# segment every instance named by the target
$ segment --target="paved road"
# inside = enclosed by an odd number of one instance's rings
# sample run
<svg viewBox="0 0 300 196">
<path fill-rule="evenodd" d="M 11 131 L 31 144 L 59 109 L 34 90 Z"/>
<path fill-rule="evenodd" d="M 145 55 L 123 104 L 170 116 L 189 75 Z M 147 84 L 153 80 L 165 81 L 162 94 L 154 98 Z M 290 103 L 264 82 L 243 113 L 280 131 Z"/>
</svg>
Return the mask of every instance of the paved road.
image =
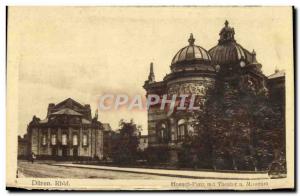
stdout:
<svg viewBox="0 0 300 196">
<path fill-rule="evenodd" d="M 233 173 L 223 172 L 201 171 L 194 171 L 172 170 L 136 168 L 116 167 L 103 166 L 95 165 L 81 165 L 77 164 L 52 162 L 53 163 L 37 162 L 33 163 L 24 161 L 20 161 L 18 164 L 18 177 L 32 177 L 47 178 L 45 177 L 54 178 L 62 178 L 85 179 L 89 178 L 110 179 L 169 179 L 179 178 L 184 179 L 184 178 L 213 179 L 238 179 L 242 180 L 257 179 L 269 179 L 268 173 Z"/>
<path fill-rule="evenodd" d="M 109 171 L 93 169 L 81 168 L 73 168 L 61 166 L 57 166 L 44 163 L 33 163 L 22 161 L 18 163 L 18 177 L 25 177 L 48 178 L 62 178 L 85 179 L 89 178 L 110 179 L 151 179 L 162 180 L 166 179 L 170 180 L 175 178 L 173 177 L 164 176 L 145 174 L 140 174 L 127 172 Z"/>
<path fill-rule="evenodd" d="M 74 168 L 85 168 L 102 170 L 118 172 L 129 172 L 136 173 L 153 175 L 170 176 L 184 178 L 191 178 L 204 179 L 202 178 L 211 179 L 237 179 L 241 180 L 260 179 L 269 179 L 269 177 L 267 173 L 255 173 L 251 172 L 251 173 L 247 172 L 241 173 L 232 172 L 210 171 L 203 171 L 175 170 L 165 169 L 143 168 L 134 168 L 110 166 L 90 165 L 79 164 L 65 163 L 52 163 L 58 166 L 62 166 Z"/>
</svg>

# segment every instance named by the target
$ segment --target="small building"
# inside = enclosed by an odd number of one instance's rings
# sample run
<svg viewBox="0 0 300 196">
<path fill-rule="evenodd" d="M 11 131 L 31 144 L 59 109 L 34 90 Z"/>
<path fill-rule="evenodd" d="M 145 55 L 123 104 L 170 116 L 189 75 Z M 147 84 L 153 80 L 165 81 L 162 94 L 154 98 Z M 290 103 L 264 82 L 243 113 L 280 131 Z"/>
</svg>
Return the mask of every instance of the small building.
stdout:
<svg viewBox="0 0 300 196">
<path fill-rule="evenodd" d="M 90 104 L 83 105 L 69 98 L 57 104 L 50 103 L 48 107 L 46 118 L 42 119 L 34 116 L 27 129 L 29 154 L 34 153 L 38 159 L 54 159 L 65 160 L 69 159 L 73 160 L 86 159 L 103 159 L 103 134 L 104 128 L 102 123 L 98 121 L 98 116 L 97 112 L 92 119 Z"/>
<path fill-rule="evenodd" d="M 280 106 L 285 106 L 285 72 L 282 70 L 280 70 L 276 69 L 274 73 L 269 76 L 268 77 L 268 86 L 270 99 L 273 104 Z M 284 112 L 284 109 L 283 110 Z"/>
<path fill-rule="evenodd" d="M 274 159 L 278 161 L 277 162 L 284 167 L 285 167 L 285 163 L 286 145 L 286 134 L 285 113 L 285 100 L 286 102 L 285 94 L 286 96 L 285 87 L 285 74 L 284 70 L 275 69 L 275 72 L 269 76 L 268 77 L 268 85 L 270 102 L 274 111 L 278 114 L 279 114 L 279 117 L 275 120 L 277 121 L 274 120 L 273 124 L 277 124 L 281 125 L 279 129 L 277 130 L 277 134 L 272 134 L 276 136 L 272 138 L 273 142 L 273 145 L 277 147 L 274 153 Z"/>
<path fill-rule="evenodd" d="M 18 137 L 18 158 L 21 159 L 25 159 L 30 155 L 29 151 L 28 140 L 27 134 L 26 133 L 23 137 L 19 136 Z"/>
</svg>

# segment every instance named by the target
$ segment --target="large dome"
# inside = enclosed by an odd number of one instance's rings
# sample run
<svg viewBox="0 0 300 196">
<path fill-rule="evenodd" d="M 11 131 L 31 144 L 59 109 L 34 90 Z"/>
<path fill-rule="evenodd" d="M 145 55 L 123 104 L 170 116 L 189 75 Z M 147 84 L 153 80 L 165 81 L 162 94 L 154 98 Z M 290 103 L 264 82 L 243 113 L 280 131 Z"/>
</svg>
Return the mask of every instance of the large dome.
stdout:
<svg viewBox="0 0 300 196">
<path fill-rule="evenodd" d="M 206 62 L 210 62 L 211 60 L 211 58 L 209 54 L 205 49 L 200 46 L 194 45 L 195 39 L 193 38 L 193 34 L 191 34 L 189 40 L 189 45 L 179 50 L 174 57 L 172 61 L 172 65 L 187 62 L 201 61 Z"/>
<path fill-rule="evenodd" d="M 223 65 L 237 63 L 241 61 L 250 62 L 252 61 L 252 57 L 251 53 L 240 45 L 235 42 L 231 42 L 233 43 L 228 43 L 220 45 L 218 45 L 209 50 L 209 53 L 212 59 L 212 62 L 215 64 Z"/>
<path fill-rule="evenodd" d="M 245 49 L 239 44 L 235 41 L 234 37 L 235 31 L 234 33 L 234 28 L 229 27 L 228 25 L 228 21 L 225 22 L 225 27 L 223 27 L 220 33 L 219 32 L 220 37 L 218 45 L 217 45 L 208 51 L 212 59 L 212 63 L 222 65 L 240 63 L 238 62 L 243 61 L 246 63 L 252 62 L 252 56 L 253 56 L 249 51 Z"/>
</svg>

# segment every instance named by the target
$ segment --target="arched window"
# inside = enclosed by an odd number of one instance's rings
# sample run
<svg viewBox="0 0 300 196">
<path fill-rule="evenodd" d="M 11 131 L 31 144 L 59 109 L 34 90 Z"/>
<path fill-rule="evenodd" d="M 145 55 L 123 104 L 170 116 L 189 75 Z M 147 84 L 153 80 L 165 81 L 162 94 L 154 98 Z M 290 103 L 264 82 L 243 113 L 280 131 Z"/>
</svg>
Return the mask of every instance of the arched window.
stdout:
<svg viewBox="0 0 300 196">
<path fill-rule="evenodd" d="M 177 124 L 177 137 L 178 141 L 180 141 L 184 140 L 186 133 L 186 121 L 184 119 L 180 119 Z"/>
</svg>

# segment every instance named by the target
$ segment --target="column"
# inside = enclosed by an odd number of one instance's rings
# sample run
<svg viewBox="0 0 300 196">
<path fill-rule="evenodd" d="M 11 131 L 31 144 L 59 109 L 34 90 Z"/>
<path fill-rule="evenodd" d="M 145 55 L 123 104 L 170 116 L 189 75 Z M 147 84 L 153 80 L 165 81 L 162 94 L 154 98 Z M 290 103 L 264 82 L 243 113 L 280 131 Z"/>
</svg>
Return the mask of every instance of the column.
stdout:
<svg viewBox="0 0 300 196">
<path fill-rule="evenodd" d="M 89 128 L 88 131 L 88 137 L 89 143 L 88 147 L 91 149 L 89 151 L 90 155 L 88 156 L 93 157 L 93 149 L 94 145 L 92 141 L 92 128 Z"/>
<path fill-rule="evenodd" d="M 73 144 L 72 141 L 73 143 L 72 138 L 72 129 L 70 126 L 68 129 L 68 152 L 69 156 L 72 156 L 73 154 L 73 147 L 72 149 Z"/>
<path fill-rule="evenodd" d="M 56 135 L 57 133 L 57 143 L 56 147 L 57 145 L 58 156 L 62 156 L 62 150 L 59 146 L 58 144 L 61 143 L 61 134 L 62 136 L 61 132 L 61 128 L 58 128 Z"/>
<path fill-rule="evenodd" d="M 81 126 L 79 130 L 78 139 L 78 156 L 81 156 L 82 151 L 81 153 L 82 145 L 82 139 L 83 135 L 82 137 L 83 127 Z"/>
<path fill-rule="evenodd" d="M 171 137 L 171 142 L 172 144 L 176 143 L 177 135 L 176 126 L 177 128 L 176 123 L 176 122 L 174 118 L 170 118 L 170 123 Z"/>
<path fill-rule="evenodd" d="M 40 135 L 41 130 L 39 127 L 37 130 L 37 155 L 40 155 L 40 149 L 41 147 L 40 142 L 41 138 L 40 137 L 41 133 Z"/>
<path fill-rule="evenodd" d="M 169 156 L 170 164 L 172 165 L 176 165 L 178 161 L 178 155 L 175 144 L 176 144 L 177 140 L 177 123 L 175 118 L 170 118 L 171 137 L 171 144 L 173 144 L 170 151 L 169 152 Z"/>
<path fill-rule="evenodd" d="M 48 128 L 47 133 L 47 148 L 48 150 L 47 155 L 51 155 L 51 128 Z"/>
</svg>

